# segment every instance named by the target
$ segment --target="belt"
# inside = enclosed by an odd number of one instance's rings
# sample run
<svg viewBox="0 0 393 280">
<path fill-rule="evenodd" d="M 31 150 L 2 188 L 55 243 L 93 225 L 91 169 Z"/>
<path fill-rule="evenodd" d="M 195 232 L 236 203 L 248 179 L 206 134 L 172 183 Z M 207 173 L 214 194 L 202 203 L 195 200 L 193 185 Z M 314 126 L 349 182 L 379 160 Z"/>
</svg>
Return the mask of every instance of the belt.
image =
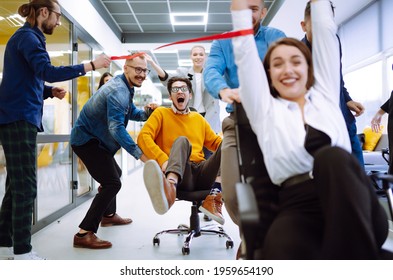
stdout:
<svg viewBox="0 0 393 280">
<path fill-rule="evenodd" d="M 309 172 L 293 176 L 289 178 L 282 183 L 281 182 L 281 187 L 285 187 L 284 188 L 299 184 L 313 179 L 314 178 L 312 172 L 312 171 Z"/>
</svg>

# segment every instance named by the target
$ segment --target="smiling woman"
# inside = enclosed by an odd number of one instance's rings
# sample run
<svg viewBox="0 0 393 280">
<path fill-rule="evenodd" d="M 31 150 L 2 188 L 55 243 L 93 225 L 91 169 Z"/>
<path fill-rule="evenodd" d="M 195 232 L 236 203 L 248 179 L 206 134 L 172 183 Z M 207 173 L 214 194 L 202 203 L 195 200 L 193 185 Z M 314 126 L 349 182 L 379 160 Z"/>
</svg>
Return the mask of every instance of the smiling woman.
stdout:
<svg viewBox="0 0 393 280">
<path fill-rule="evenodd" d="M 239 94 L 253 130 L 257 136 L 269 177 L 280 189 L 276 215 L 268 230 L 264 241 L 263 256 L 269 259 L 380 259 L 382 251 L 381 247 L 387 236 L 388 227 L 386 214 L 369 184 L 369 180 L 360 164 L 350 153 L 351 149 L 347 129 L 339 106 L 340 86 L 340 53 L 333 14 L 329 0 L 311 0 L 313 43 L 313 57 L 306 45 L 296 39 L 286 38 L 280 39 L 269 47 L 262 66 L 259 62 L 254 37 L 249 35 L 233 39 L 234 52 L 239 75 L 240 89 Z M 251 27 L 250 13 L 244 0 L 232 0 L 234 30 Z M 348 237 L 358 236 L 354 240 Z"/>
</svg>

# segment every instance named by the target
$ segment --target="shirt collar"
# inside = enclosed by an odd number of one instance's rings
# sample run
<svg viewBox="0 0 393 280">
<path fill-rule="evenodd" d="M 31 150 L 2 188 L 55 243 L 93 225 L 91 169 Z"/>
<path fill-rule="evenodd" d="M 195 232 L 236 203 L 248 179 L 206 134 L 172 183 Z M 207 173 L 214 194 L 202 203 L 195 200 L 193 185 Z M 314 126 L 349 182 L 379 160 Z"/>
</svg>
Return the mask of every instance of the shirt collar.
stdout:
<svg viewBox="0 0 393 280">
<path fill-rule="evenodd" d="M 293 108 L 298 108 L 298 106 L 296 102 L 284 99 L 280 97 L 277 98 L 290 109 Z M 305 104 L 309 103 L 311 100 L 311 95 L 310 90 L 308 90 L 305 95 Z"/>
<path fill-rule="evenodd" d="M 254 36 L 256 39 L 259 35 L 260 37 L 260 35 L 262 32 L 262 24 L 260 21 L 260 25 L 257 32 Z"/>
<path fill-rule="evenodd" d="M 120 76 L 121 78 L 124 82 L 126 85 L 130 93 L 134 93 L 134 87 L 132 87 L 130 86 L 128 81 L 127 78 L 126 78 L 124 73 Z"/>
<path fill-rule="evenodd" d="M 37 26 L 31 27 L 30 23 L 26 22 L 25 22 L 22 28 L 20 29 L 22 30 L 24 30 L 28 29 L 33 30 L 33 32 L 39 36 L 45 43 L 46 39 L 46 38 L 44 34 Z"/>
<path fill-rule="evenodd" d="M 187 110 L 181 111 L 177 110 L 175 106 L 174 106 L 172 103 L 171 108 L 175 114 L 185 115 L 190 113 L 191 112 L 188 106 L 186 109 Z"/>
</svg>

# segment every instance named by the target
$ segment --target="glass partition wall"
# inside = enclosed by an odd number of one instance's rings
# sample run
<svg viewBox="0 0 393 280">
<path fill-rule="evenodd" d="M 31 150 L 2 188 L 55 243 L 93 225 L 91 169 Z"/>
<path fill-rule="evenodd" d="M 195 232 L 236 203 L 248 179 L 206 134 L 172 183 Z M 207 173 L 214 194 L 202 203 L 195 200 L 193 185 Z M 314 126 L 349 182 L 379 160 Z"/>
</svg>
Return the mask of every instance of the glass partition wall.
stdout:
<svg viewBox="0 0 393 280">
<path fill-rule="evenodd" d="M 82 107 L 95 91 L 102 73 L 109 69 L 92 71 L 83 76 L 73 80 L 50 84 L 49 85 L 61 87 L 67 91 L 66 97 L 62 100 L 49 98 L 44 102 L 43 117 L 44 132 L 39 133 L 37 140 L 37 197 L 34 209 L 33 222 L 33 232 L 37 231 L 60 217 L 75 207 L 89 199 L 95 194 L 96 184 L 87 171 L 85 167 L 72 152 L 69 143 L 69 137 L 72 126 Z M 82 63 L 92 60 L 95 54 L 103 53 L 99 46 L 74 23 L 68 19 L 67 14 L 63 14 L 61 18 L 61 25 L 56 28 L 53 34 L 47 36 L 47 49 L 53 65 L 58 66 Z M 1 4 L 0 11 L 0 83 L 2 75 L 4 52 L 7 41 L 17 29 L 24 24 L 25 19 L 17 17 L 16 12 L 19 6 L 27 1 L 7 1 Z M 0 142 L 0 204 L 3 197 L 5 188 L 6 172 L 4 153 Z M 116 66 L 112 66 L 112 72 L 120 69 Z M 121 152 L 118 161 L 121 162 Z"/>
</svg>

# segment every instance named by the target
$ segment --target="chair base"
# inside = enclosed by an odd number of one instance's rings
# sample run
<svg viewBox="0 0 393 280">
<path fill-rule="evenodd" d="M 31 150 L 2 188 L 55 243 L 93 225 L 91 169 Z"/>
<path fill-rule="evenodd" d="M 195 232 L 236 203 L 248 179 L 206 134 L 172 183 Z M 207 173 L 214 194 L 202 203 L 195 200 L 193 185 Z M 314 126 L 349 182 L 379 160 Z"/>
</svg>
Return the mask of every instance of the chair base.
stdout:
<svg viewBox="0 0 393 280">
<path fill-rule="evenodd" d="M 215 225 L 216 224 L 207 225 L 201 228 L 200 225 L 198 212 L 196 204 L 193 204 L 190 219 L 190 226 L 185 225 L 181 224 L 175 229 L 170 229 L 159 232 L 154 236 L 153 241 L 153 245 L 160 245 L 160 241 L 159 236 L 163 234 L 168 234 L 187 235 L 183 244 L 182 251 L 183 255 L 190 255 L 190 246 L 193 239 L 198 237 L 202 235 L 217 235 L 220 237 L 227 237 L 226 245 L 226 249 L 233 248 L 234 243 L 230 236 L 224 231 L 223 227 Z M 218 230 L 212 229 L 213 228 L 218 228 Z"/>
</svg>

